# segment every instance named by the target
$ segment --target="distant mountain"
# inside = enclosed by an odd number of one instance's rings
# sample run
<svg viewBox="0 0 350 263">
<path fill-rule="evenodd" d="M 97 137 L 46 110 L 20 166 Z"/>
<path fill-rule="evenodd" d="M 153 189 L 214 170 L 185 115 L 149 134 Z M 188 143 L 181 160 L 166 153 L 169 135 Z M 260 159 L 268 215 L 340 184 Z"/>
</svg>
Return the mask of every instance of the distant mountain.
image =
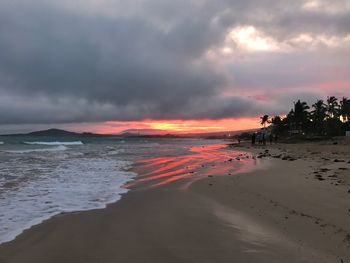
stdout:
<svg viewBox="0 0 350 263">
<path fill-rule="evenodd" d="M 80 136 L 81 134 L 73 132 L 63 130 L 59 129 L 47 129 L 49 130 L 44 130 L 27 133 L 26 135 L 31 136 Z"/>
<path fill-rule="evenodd" d="M 65 137 L 63 136 L 70 137 L 82 137 L 80 136 L 91 137 L 109 136 L 111 135 L 105 135 L 90 133 L 85 132 L 83 133 L 78 133 L 64 130 L 58 129 L 47 129 L 49 130 L 44 130 L 32 132 L 24 134 L 12 134 L 0 135 L 3 136 L 23 136 L 42 137 Z"/>
</svg>

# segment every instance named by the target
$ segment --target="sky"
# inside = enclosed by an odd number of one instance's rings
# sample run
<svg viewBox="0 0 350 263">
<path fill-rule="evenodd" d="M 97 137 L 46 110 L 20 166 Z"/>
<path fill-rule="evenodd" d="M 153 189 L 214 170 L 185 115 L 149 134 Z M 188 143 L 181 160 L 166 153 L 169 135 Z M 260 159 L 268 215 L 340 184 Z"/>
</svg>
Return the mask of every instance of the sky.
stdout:
<svg viewBox="0 0 350 263">
<path fill-rule="evenodd" d="M 21 132 L 55 127 L 79 131 L 88 131 L 102 133 L 117 133 L 125 129 L 146 128 L 164 129 L 175 132 L 191 132 L 246 129 L 259 127 L 259 115 L 285 115 L 292 106 L 293 100 L 302 99 L 311 104 L 317 99 L 324 99 L 328 96 L 350 96 L 350 0 L 179 0 L 175 1 L 161 0 L 59 0 L 1 0 L 0 5 L 0 133 Z"/>
</svg>

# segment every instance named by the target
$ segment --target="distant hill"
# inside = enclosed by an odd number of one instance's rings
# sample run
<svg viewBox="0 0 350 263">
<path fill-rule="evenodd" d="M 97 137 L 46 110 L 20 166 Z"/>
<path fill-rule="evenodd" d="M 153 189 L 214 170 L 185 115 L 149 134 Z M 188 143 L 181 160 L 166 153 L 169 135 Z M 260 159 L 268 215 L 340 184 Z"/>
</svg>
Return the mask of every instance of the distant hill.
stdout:
<svg viewBox="0 0 350 263">
<path fill-rule="evenodd" d="M 49 130 L 44 130 L 27 133 L 26 135 L 31 136 L 77 136 L 79 135 L 80 137 L 81 134 L 73 132 L 63 130 L 59 129 L 47 129 Z"/>
<path fill-rule="evenodd" d="M 32 132 L 24 134 L 12 134 L 0 135 L 1 136 L 23 136 L 42 137 L 65 137 L 63 136 L 70 137 L 78 137 L 84 136 L 88 137 L 92 137 L 111 136 L 109 135 L 105 135 L 90 133 L 85 132 L 83 133 L 78 133 L 64 130 L 58 129 L 53 129 L 44 130 Z"/>
</svg>

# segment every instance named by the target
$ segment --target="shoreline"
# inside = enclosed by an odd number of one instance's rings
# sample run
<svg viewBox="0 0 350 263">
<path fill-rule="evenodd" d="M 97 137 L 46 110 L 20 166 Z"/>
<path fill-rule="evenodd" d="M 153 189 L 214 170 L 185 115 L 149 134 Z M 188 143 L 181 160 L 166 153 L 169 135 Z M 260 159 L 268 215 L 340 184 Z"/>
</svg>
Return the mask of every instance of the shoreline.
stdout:
<svg viewBox="0 0 350 263">
<path fill-rule="evenodd" d="M 347 184 L 334 186 L 330 181 L 315 179 L 313 173 L 321 164 L 316 160 L 301 160 L 289 161 L 273 159 L 273 164 L 266 170 L 259 170 L 232 176 L 222 176 L 218 174 L 196 181 L 185 191 L 178 190 L 176 181 L 170 185 L 148 189 L 131 190 L 118 201 L 102 209 L 58 215 L 26 231 L 14 240 L 0 245 L 0 258 L 2 262 L 114 262 L 124 260 L 131 262 L 194 262 L 198 261 L 209 262 L 217 261 L 226 262 L 236 259 L 240 262 L 252 260 L 259 262 L 296 262 L 337 262 L 350 260 L 349 245 L 346 240 L 350 230 L 346 223 L 349 219 L 350 211 L 345 211 L 350 195 L 346 192 Z M 268 147 L 272 155 L 280 154 L 284 150 L 277 149 L 286 145 Z M 259 155 L 260 149 L 242 145 L 239 150 L 249 150 Z M 331 164 L 345 166 L 343 162 Z M 288 147 L 288 155 L 292 153 Z M 324 213 L 326 208 L 330 213 Z"/>
<path fill-rule="evenodd" d="M 56 208 L 49 211 L 44 211 L 41 213 L 28 214 L 28 210 L 23 209 L 19 211 L 25 215 L 29 215 L 27 217 L 23 216 L 24 219 L 15 221 L 12 225 L 3 225 L 0 231 L 0 245 L 13 241 L 20 235 L 26 231 L 30 230 L 34 226 L 39 225 L 55 217 L 73 213 L 77 213 L 102 209 L 104 209 L 110 204 L 117 202 L 121 199 L 122 195 L 127 193 L 130 190 L 121 186 L 133 180 L 137 175 L 137 174 L 127 170 L 131 163 L 123 160 L 124 166 L 118 166 L 118 170 L 117 172 L 119 176 L 116 180 L 112 180 L 114 187 L 109 193 L 105 188 L 103 193 L 99 192 L 99 198 L 91 198 L 91 196 L 85 195 L 86 199 L 81 202 L 74 200 L 68 199 L 70 203 L 66 206 L 63 200 L 60 204 L 60 199 L 54 199 L 54 197 L 48 196 L 50 197 L 37 202 Z M 1 214 L 1 219 L 13 218 L 19 217 L 17 212 L 14 216 L 10 209 L 8 209 L 7 218 L 5 218 L 5 214 Z M 103 179 L 96 174 L 95 178 Z M 80 188 L 76 190 L 75 194 L 79 193 Z M 20 206 L 17 204 L 20 208 L 27 207 L 24 205 Z M 58 204 L 52 201 L 52 199 L 58 202 Z M 6 211 L 6 204 L 3 210 Z M 97 191 L 101 189 L 93 189 Z M 60 198 L 64 199 L 64 196 Z M 25 200 L 23 196 L 22 200 Z M 7 200 L 4 197 L 3 200 Z M 117 168 L 115 165 L 114 169 Z M 13 205 L 12 207 L 17 207 Z"/>
</svg>

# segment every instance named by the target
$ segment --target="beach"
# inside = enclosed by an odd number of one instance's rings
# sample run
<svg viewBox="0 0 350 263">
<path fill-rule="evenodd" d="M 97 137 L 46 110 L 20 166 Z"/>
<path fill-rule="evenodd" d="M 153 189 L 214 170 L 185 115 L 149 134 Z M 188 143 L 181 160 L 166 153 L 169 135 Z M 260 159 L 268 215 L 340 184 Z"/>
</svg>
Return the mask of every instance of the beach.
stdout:
<svg viewBox="0 0 350 263">
<path fill-rule="evenodd" d="M 8 263 L 21 262 L 156 262 L 335 262 L 350 262 L 350 141 L 343 138 L 334 141 L 288 144 L 279 144 L 251 147 L 248 142 L 223 149 L 219 146 L 197 146 L 193 148 L 194 155 L 147 158 L 138 162 L 131 170 L 139 175 L 134 180 L 125 185 L 130 189 L 118 202 L 110 204 L 104 209 L 61 214 L 32 227 L 14 240 L 0 245 L 0 262 Z"/>
</svg>

